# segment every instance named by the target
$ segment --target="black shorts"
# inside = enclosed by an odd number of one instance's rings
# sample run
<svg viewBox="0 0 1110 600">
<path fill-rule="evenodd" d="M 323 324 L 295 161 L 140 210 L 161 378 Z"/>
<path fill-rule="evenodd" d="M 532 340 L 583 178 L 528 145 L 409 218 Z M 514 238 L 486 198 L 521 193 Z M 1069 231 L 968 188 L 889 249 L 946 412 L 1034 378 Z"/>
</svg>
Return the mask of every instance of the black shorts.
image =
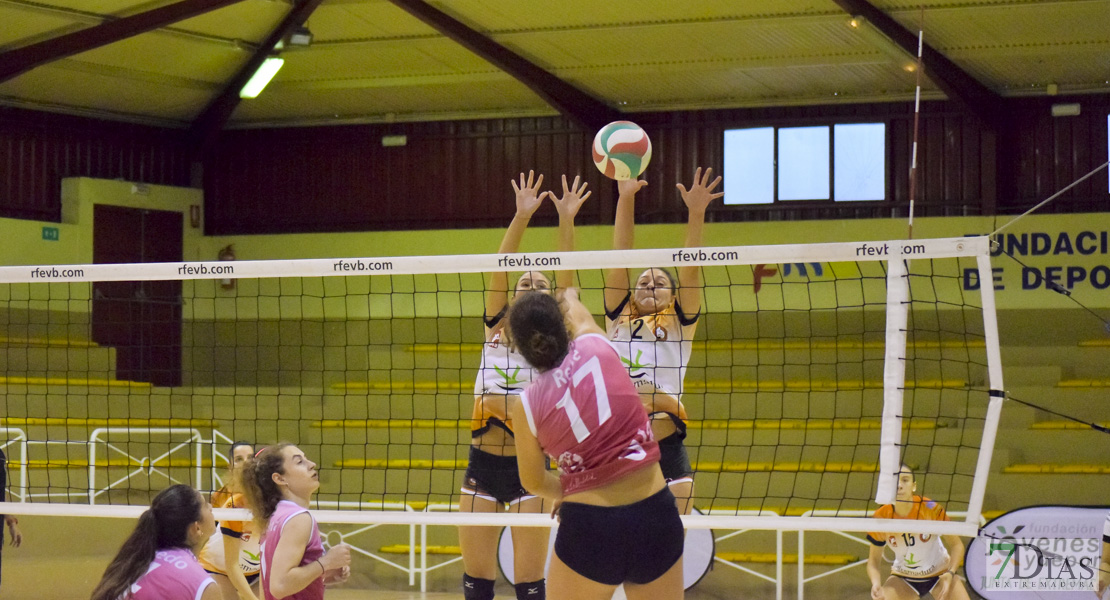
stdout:
<svg viewBox="0 0 1110 600">
<path fill-rule="evenodd" d="M 523 487 L 520 481 L 516 456 L 496 456 L 471 445 L 468 464 L 464 477 L 462 492 L 505 504 L 509 504 L 532 497 Z"/>
<path fill-rule="evenodd" d="M 930 592 L 937 584 L 939 580 L 939 576 L 937 576 L 926 578 L 914 578 L 895 575 L 895 577 L 899 577 L 915 590 L 918 596 L 924 596 Z"/>
<path fill-rule="evenodd" d="M 645 584 L 657 579 L 668 571 L 682 557 L 684 542 L 684 529 L 675 504 L 675 498 L 667 487 L 652 496 L 632 504 L 613 507 L 603 507 L 571 502 L 563 503 L 560 510 L 560 521 L 554 547 L 556 555 L 569 567 L 579 574 L 591 580 L 608 585 L 618 585 L 625 582 Z"/>
<path fill-rule="evenodd" d="M 246 575 L 245 578 L 248 584 L 252 586 L 258 581 L 260 575 L 259 573 L 255 573 L 250 575 Z M 222 572 L 205 569 L 206 573 L 217 575 L 222 575 L 226 577 L 226 574 Z"/>
<path fill-rule="evenodd" d="M 658 442 L 660 453 L 660 460 L 659 464 L 664 477 L 669 482 L 692 477 L 694 472 L 688 456 L 687 450 L 681 437 L 675 434 L 662 439 Z"/>
</svg>

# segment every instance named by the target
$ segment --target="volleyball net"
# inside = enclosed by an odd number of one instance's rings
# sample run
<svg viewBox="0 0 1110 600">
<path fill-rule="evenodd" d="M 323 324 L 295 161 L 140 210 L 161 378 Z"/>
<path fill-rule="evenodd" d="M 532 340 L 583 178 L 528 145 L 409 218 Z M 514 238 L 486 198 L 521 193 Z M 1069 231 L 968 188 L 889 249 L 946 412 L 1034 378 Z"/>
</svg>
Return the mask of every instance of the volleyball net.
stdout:
<svg viewBox="0 0 1110 600">
<path fill-rule="evenodd" d="M 482 317 L 490 272 L 573 271 L 584 303 L 601 319 L 605 268 L 700 267 L 702 307 L 685 377 L 686 443 L 695 474 L 694 504 L 700 513 L 685 519 L 694 528 L 867 531 L 882 525 L 859 515 L 893 499 L 902 463 L 914 470 L 920 493 L 968 516 L 966 521 L 921 524 L 922 533 L 976 533 L 1003 395 L 987 238 L 946 238 L 908 241 L 592 252 L 219 262 L 0 267 L 1 447 L 8 457 L 10 514 L 135 516 L 158 490 L 180 481 L 208 491 L 222 486 L 230 442 L 294 442 L 319 464 L 322 485 L 315 499 L 320 521 L 356 523 L 551 525 L 548 515 L 461 514 L 456 507 L 470 444 L 475 381 L 484 335 Z"/>
</svg>

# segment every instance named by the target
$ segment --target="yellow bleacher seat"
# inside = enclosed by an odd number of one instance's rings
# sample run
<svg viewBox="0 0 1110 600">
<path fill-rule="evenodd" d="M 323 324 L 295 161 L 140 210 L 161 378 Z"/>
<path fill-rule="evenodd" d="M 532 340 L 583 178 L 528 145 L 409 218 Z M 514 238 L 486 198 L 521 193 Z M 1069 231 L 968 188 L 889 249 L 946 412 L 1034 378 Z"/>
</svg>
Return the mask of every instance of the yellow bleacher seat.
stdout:
<svg viewBox="0 0 1110 600">
<path fill-rule="evenodd" d="M 440 459 L 436 460 L 410 459 L 344 459 L 335 463 L 335 467 L 348 468 L 379 469 L 452 469 L 460 470 L 466 467 L 468 461 L 460 459 Z"/>
<path fill-rule="evenodd" d="M 106 387 L 149 388 L 153 386 L 147 382 L 138 382 L 123 380 L 115 380 L 91 378 L 55 377 L 0 376 L 0 385 L 54 386 Z"/>
<path fill-rule="evenodd" d="M 1003 468 L 1002 472 L 1008 474 L 1110 474 L 1110 465 L 1078 464 L 1015 464 Z"/>
<path fill-rule="evenodd" d="M 1104 379 L 1095 378 L 1093 379 L 1068 379 L 1062 380 L 1057 383 L 1057 387 L 1068 388 L 1093 388 L 1110 387 L 1110 379 Z"/>
<path fill-rule="evenodd" d="M 74 468 L 86 468 L 90 467 L 88 459 L 51 459 L 47 460 L 34 459 L 27 461 L 9 461 L 9 468 L 18 468 L 26 465 L 29 469 Z M 199 464 L 193 459 L 162 459 L 152 466 L 156 468 L 193 468 L 200 467 L 207 468 L 212 466 L 212 460 L 202 460 Z M 112 467 L 147 468 L 151 466 L 148 461 L 140 463 L 130 459 L 118 458 L 110 459 L 96 459 L 95 467 Z"/>
<path fill-rule="evenodd" d="M 830 350 L 869 349 L 880 350 L 885 349 L 885 342 L 881 340 L 868 341 L 850 340 L 785 340 L 769 339 L 753 340 L 749 339 L 725 340 L 695 340 L 692 347 L 694 351 L 765 350 Z M 481 349 L 481 343 L 453 343 L 435 344 L 425 343 L 406 346 L 405 350 L 414 353 L 478 353 Z M 981 348 L 985 346 L 985 342 L 981 340 L 921 340 L 909 342 L 908 347 L 916 349 L 957 348 Z"/>
<path fill-rule="evenodd" d="M 821 380 L 776 380 L 744 381 L 734 380 L 688 381 L 685 388 L 687 392 L 739 392 L 780 391 L 841 391 L 883 388 L 883 380 L 845 380 L 823 379 Z M 473 382 L 441 381 L 411 382 L 386 382 L 344 382 L 332 384 L 331 389 L 339 391 L 361 391 L 379 393 L 464 393 L 473 390 Z M 927 389 L 960 388 L 967 386 L 964 380 L 931 380 L 906 381 L 906 389 Z"/>
<path fill-rule="evenodd" d="M 839 419 L 815 419 L 811 420 L 795 419 L 762 419 L 758 420 L 687 420 L 687 428 L 693 430 L 841 430 L 881 430 L 881 422 L 877 420 Z M 392 419 L 336 419 L 316 421 L 310 425 L 314 428 L 332 429 L 336 428 L 351 429 L 459 429 L 468 428 L 471 423 L 469 419 L 414 419 L 410 420 Z M 903 428 L 922 430 L 945 427 L 945 423 L 920 419 L 912 421 L 903 421 Z"/>
<path fill-rule="evenodd" d="M 1037 430 L 1073 430 L 1090 431 L 1091 427 L 1085 424 L 1072 421 L 1043 421 L 1030 424 L 1030 429 Z M 1110 428 L 1110 420 L 1095 424 L 1102 427 L 1106 427 Z"/>
<path fill-rule="evenodd" d="M 114 418 L 110 419 L 100 418 L 47 418 L 25 417 L 7 417 L 0 419 L 0 425 L 9 427 L 52 426 L 85 427 L 119 427 L 138 428 L 161 427 L 216 427 L 217 421 L 207 419 L 164 419 Z"/>
<path fill-rule="evenodd" d="M 0 345 L 7 346 L 59 347 L 84 348 L 95 348 L 100 346 L 96 343 L 88 340 L 79 340 L 64 338 L 40 338 L 13 336 L 0 336 Z"/>
</svg>

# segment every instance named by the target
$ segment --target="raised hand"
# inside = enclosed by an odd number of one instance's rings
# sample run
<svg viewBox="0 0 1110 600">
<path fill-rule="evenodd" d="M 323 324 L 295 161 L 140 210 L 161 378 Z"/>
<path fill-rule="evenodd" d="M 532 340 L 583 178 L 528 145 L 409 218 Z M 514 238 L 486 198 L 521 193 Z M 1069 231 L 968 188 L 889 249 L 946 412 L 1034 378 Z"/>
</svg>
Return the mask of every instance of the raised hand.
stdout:
<svg viewBox="0 0 1110 600">
<path fill-rule="evenodd" d="M 704 211 L 713 200 L 724 196 L 723 192 L 712 193 L 723 179 L 719 176 L 711 181 L 712 169 L 707 167 L 704 171 L 700 167 L 695 171 L 694 181 L 688 191 L 681 183 L 675 185 L 689 211 Z"/>
<path fill-rule="evenodd" d="M 648 185 L 647 180 L 635 179 L 631 179 L 627 180 L 617 180 L 618 194 L 621 197 L 634 196 L 639 190 Z"/>
<path fill-rule="evenodd" d="M 529 170 L 526 180 L 524 172 L 520 174 L 520 180 L 519 184 L 515 181 L 510 181 L 514 190 L 516 199 L 516 211 L 518 215 L 528 218 L 536 211 L 542 202 L 543 198 L 547 193 L 538 193 L 543 181 L 543 174 L 539 175 L 538 180 L 534 175 L 534 171 Z"/>
<path fill-rule="evenodd" d="M 553 192 L 547 192 L 551 197 L 561 218 L 559 219 L 568 218 L 573 219 L 584 202 L 593 193 L 586 190 L 587 185 L 584 181 L 580 183 L 580 177 L 576 176 L 572 184 L 568 186 L 566 175 L 562 175 L 562 180 L 563 194 L 560 198 L 556 198 Z"/>
</svg>

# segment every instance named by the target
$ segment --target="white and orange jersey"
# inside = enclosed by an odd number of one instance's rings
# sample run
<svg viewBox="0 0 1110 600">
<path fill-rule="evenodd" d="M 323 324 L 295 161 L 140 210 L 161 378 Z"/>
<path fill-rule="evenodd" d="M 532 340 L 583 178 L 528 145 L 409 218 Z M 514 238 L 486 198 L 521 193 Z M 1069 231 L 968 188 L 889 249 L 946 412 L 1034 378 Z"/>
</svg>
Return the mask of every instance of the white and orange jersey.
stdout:
<svg viewBox="0 0 1110 600">
<path fill-rule="evenodd" d="M 698 314 L 691 317 L 683 314 L 679 305 L 674 301 L 658 313 L 642 316 L 637 314 L 634 305 L 630 306 L 630 295 L 613 311 L 607 314 L 608 337 L 638 388 L 650 384 L 660 391 L 681 399 L 687 367 L 692 351 L 692 341 L 695 333 Z"/>
<path fill-rule="evenodd" d="M 923 578 L 940 574 L 948 567 L 950 557 L 938 534 L 912 533 L 912 524 L 907 523 L 906 530 L 899 532 L 868 532 L 868 540 L 873 544 L 880 547 L 889 545 L 895 553 L 895 559 L 892 566 L 892 574 L 906 577 Z M 884 505 L 874 512 L 874 518 L 890 519 L 949 521 L 944 509 L 939 503 L 920 496 L 913 496 L 913 507 L 907 516 L 897 515 L 893 505 Z"/>
<path fill-rule="evenodd" d="M 237 562 L 240 570 L 247 576 L 255 575 L 260 571 L 261 559 L 259 539 L 252 533 L 251 521 L 221 521 L 217 530 L 205 544 L 198 556 L 199 563 L 207 571 L 216 573 L 227 574 L 223 540 L 224 536 L 240 539 L 240 550 Z M 242 494 L 233 494 L 218 508 L 246 508 L 245 499 Z"/>
<path fill-rule="evenodd" d="M 471 423 L 472 436 L 481 436 L 493 424 L 501 424 L 511 432 L 512 424 L 509 418 L 509 407 L 508 396 L 519 396 L 531 382 L 535 374 L 533 369 L 508 341 L 504 331 L 504 311 L 491 319 L 485 319 L 488 332 L 486 341 L 483 345 L 481 363 L 477 373 L 474 392 L 475 398 Z"/>
</svg>

